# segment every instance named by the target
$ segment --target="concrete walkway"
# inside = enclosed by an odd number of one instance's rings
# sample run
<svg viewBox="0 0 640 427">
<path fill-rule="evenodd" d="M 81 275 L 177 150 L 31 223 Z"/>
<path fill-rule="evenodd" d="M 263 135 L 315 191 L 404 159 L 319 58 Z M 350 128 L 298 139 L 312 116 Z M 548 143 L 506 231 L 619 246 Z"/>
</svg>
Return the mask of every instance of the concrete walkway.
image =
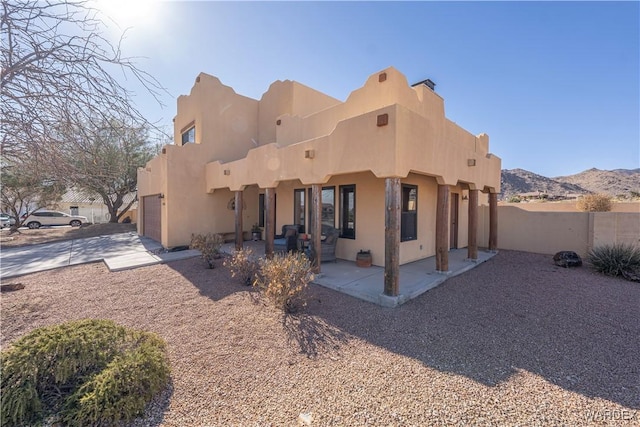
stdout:
<svg viewBox="0 0 640 427">
<path fill-rule="evenodd" d="M 479 251 L 478 260 L 472 261 L 467 259 L 467 248 L 449 250 L 449 271 L 445 273 L 437 272 L 435 266 L 435 256 L 406 264 L 400 266 L 400 273 L 399 296 L 390 297 L 383 294 L 384 286 L 384 268 L 376 266 L 365 268 L 356 267 L 355 262 L 338 259 L 335 263 L 331 262 L 321 263 L 321 273 L 315 277 L 313 283 L 383 306 L 394 307 L 416 297 L 440 284 L 449 278 L 463 273 L 492 258 L 497 252 Z M 264 242 L 246 241 L 243 246 L 252 249 L 256 256 L 264 256 Z M 229 243 L 222 246 L 222 251 L 230 254 L 235 251 L 235 243 Z"/>
<path fill-rule="evenodd" d="M 111 272 L 188 258 L 200 255 L 199 251 L 190 250 L 177 252 L 163 252 L 162 246 L 157 242 L 133 232 L 96 237 L 11 248 L 2 248 L 0 255 L 0 278 L 4 279 L 21 275 L 73 265 L 95 262 L 103 260 Z"/>
</svg>

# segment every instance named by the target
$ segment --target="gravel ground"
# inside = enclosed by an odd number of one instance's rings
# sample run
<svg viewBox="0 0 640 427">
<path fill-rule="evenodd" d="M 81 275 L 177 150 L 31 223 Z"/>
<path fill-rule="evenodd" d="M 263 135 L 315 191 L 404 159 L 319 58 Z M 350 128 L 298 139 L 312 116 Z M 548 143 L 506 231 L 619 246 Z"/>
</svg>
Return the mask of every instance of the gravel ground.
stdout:
<svg viewBox="0 0 640 427">
<path fill-rule="evenodd" d="M 86 317 L 109 318 L 122 324 L 157 332 L 167 341 L 172 369 L 172 385 L 150 405 L 144 418 L 132 423 L 136 426 L 293 426 L 306 423 L 319 426 L 537 425 L 640 425 L 640 285 L 594 274 L 585 267 L 571 270 L 555 267 L 549 256 L 502 250 L 497 256 L 473 270 L 453 279 L 396 309 L 383 308 L 316 286 L 310 287 L 309 304 L 300 315 L 285 316 L 263 303 L 256 292 L 232 279 L 224 267 L 208 270 L 198 258 L 110 274 L 103 264 L 82 265 L 15 278 L 10 281 L 24 284 L 26 289 L 1 294 L 2 348 L 33 328 Z"/>
</svg>

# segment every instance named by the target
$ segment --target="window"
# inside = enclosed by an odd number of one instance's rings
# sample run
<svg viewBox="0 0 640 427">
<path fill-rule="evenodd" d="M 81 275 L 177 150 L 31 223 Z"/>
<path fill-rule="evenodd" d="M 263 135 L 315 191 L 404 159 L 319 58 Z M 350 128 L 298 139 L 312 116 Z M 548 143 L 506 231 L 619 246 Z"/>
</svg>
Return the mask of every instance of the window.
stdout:
<svg viewBox="0 0 640 427">
<path fill-rule="evenodd" d="M 340 217 L 341 237 L 346 238 L 355 239 L 355 220 L 356 216 L 355 203 L 355 185 L 345 185 L 340 187 Z"/>
<path fill-rule="evenodd" d="M 265 227 L 265 219 L 266 215 L 265 204 L 265 194 L 263 193 L 259 195 L 259 212 L 258 216 L 259 220 L 258 223 L 259 227 Z"/>
<path fill-rule="evenodd" d="M 335 228 L 335 187 L 331 187 L 323 187 L 321 191 L 321 203 L 322 207 L 321 220 L 321 224 L 325 224 Z M 309 212 L 309 232 L 312 232 L 313 224 L 312 225 L 313 217 L 312 211 L 313 207 L 311 201 L 313 200 L 312 195 L 312 189 L 308 188 Z"/>
<path fill-rule="evenodd" d="M 187 143 L 195 143 L 195 125 L 192 125 L 191 127 L 184 131 L 183 130 L 181 138 L 182 140 L 182 145 L 186 144 Z"/>
<path fill-rule="evenodd" d="M 305 189 L 295 189 L 294 192 L 294 210 L 293 223 L 299 225 L 300 225 L 300 231 L 305 234 L 305 219 L 306 215 L 305 204 Z"/>
<path fill-rule="evenodd" d="M 323 187 L 321 196 L 322 200 L 322 213 L 321 215 L 322 223 L 335 228 L 335 187 Z"/>
<path fill-rule="evenodd" d="M 402 186 L 402 200 L 401 223 L 401 241 L 417 240 L 417 186 L 404 184 Z"/>
</svg>

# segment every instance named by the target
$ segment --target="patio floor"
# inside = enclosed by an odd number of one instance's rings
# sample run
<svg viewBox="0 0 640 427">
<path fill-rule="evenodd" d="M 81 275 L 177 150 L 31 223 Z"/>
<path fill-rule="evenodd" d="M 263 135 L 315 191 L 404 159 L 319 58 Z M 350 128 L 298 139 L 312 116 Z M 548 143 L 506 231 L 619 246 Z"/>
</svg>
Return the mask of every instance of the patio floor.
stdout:
<svg viewBox="0 0 640 427">
<path fill-rule="evenodd" d="M 461 274 L 492 258 L 497 253 L 483 250 L 478 251 L 478 260 L 474 261 L 467 259 L 467 248 L 449 250 L 449 271 L 445 273 L 437 272 L 435 266 L 435 256 L 406 264 L 400 266 L 400 274 L 399 295 L 395 297 L 390 297 L 383 294 L 384 284 L 384 268 L 376 266 L 365 268 L 356 267 L 355 262 L 338 259 L 336 263 L 330 262 L 321 264 L 321 273 L 316 276 L 313 283 L 332 289 L 375 304 L 390 307 L 394 307 L 414 298 L 444 282 L 448 278 Z M 257 256 L 264 256 L 264 242 L 245 241 L 244 246 L 252 249 Z M 229 243 L 222 246 L 222 251 L 226 253 L 233 253 L 235 244 Z"/>
</svg>

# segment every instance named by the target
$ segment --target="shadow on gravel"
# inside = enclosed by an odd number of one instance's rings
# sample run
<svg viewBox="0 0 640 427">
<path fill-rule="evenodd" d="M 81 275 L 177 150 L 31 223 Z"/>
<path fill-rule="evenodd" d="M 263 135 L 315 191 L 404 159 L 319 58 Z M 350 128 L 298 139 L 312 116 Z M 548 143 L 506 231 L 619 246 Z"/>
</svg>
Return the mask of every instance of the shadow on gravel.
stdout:
<svg viewBox="0 0 640 427">
<path fill-rule="evenodd" d="M 320 346 L 341 342 L 346 334 L 358 337 L 392 352 L 413 358 L 432 368 L 465 376 L 488 386 L 494 386 L 507 380 L 519 370 L 529 371 L 562 388 L 590 397 L 602 398 L 635 409 L 640 407 L 640 287 L 632 282 L 596 275 L 587 268 L 565 269 L 554 266 L 549 256 L 502 250 L 497 256 L 472 271 L 450 279 L 446 283 L 396 309 L 383 308 L 319 287 L 314 289 L 318 298 L 310 301 L 303 317 L 290 319 L 285 328 L 304 351 L 314 355 Z M 323 322 L 313 321 L 314 316 Z"/>
<path fill-rule="evenodd" d="M 287 337 L 289 344 L 293 344 L 299 349 L 300 353 L 306 355 L 307 357 L 314 358 L 321 354 L 332 352 L 339 352 L 341 345 L 346 344 L 348 340 L 348 335 L 338 328 L 327 323 L 323 319 L 304 313 L 296 313 L 294 314 L 284 314 L 282 321 L 282 325 Z"/>
<path fill-rule="evenodd" d="M 156 427 L 161 426 L 164 420 L 164 415 L 168 410 L 171 398 L 173 394 L 174 388 L 172 379 L 170 378 L 168 383 L 164 390 L 157 394 L 145 408 L 143 415 L 133 420 L 123 426 L 130 427 Z"/>
<path fill-rule="evenodd" d="M 258 293 L 252 286 L 248 286 L 240 282 L 238 278 L 231 277 L 229 270 L 223 265 L 224 258 L 214 260 L 214 268 L 210 269 L 205 261 L 201 257 L 197 257 L 173 262 L 166 264 L 180 274 L 197 288 L 201 295 L 205 296 L 215 301 L 219 301 L 233 294 L 241 292 L 250 292 L 252 295 Z M 252 297 L 256 303 L 256 298 Z"/>
</svg>

